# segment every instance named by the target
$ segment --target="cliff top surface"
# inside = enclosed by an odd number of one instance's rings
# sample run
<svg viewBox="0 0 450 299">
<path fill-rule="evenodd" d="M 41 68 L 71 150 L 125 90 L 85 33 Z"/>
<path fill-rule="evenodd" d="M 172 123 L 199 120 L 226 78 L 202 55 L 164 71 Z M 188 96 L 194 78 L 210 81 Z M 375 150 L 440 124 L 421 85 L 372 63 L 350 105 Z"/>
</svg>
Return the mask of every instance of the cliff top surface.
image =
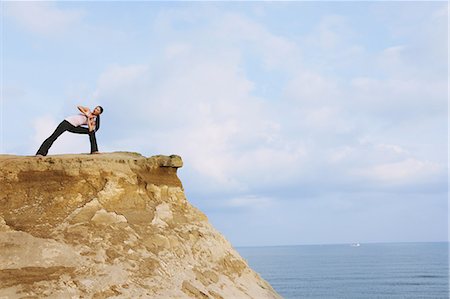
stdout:
<svg viewBox="0 0 450 299">
<path fill-rule="evenodd" d="M 68 154 L 50 155 L 42 157 L 40 156 L 26 156 L 7 154 L 0 154 L 0 163 L 8 161 L 15 162 L 30 162 L 36 161 L 37 163 L 42 162 L 50 162 L 59 161 L 63 162 L 78 161 L 97 161 L 124 162 L 154 161 L 156 165 L 170 167 L 179 168 L 183 165 L 181 157 L 177 155 L 163 156 L 165 155 L 158 155 L 147 157 L 135 152 L 125 152 L 120 151 L 116 152 L 95 154 Z"/>
</svg>

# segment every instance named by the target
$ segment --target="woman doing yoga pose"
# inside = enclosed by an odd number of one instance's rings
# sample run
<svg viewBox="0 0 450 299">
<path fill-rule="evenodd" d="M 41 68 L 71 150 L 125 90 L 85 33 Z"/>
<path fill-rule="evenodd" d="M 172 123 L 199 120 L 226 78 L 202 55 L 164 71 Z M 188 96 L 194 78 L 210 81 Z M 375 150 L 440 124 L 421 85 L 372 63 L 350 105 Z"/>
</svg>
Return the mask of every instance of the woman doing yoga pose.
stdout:
<svg viewBox="0 0 450 299">
<path fill-rule="evenodd" d="M 60 135 L 66 131 L 74 133 L 83 134 L 88 134 L 89 136 L 91 148 L 91 154 L 95 154 L 98 153 L 98 149 L 96 140 L 95 133 L 100 127 L 100 115 L 103 111 L 103 108 L 101 106 L 97 106 L 92 112 L 87 107 L 77 106 L 81 113 L 66 118 L 60 123 L 51 136 L 46 139 L 42 144 L 36 154 L 36 156 L 46 156 L 50 147 L 51 147 L 53 143 Z M 82 127 L 82 125 L 86 125 L 89 127 Z"/>
</svg>

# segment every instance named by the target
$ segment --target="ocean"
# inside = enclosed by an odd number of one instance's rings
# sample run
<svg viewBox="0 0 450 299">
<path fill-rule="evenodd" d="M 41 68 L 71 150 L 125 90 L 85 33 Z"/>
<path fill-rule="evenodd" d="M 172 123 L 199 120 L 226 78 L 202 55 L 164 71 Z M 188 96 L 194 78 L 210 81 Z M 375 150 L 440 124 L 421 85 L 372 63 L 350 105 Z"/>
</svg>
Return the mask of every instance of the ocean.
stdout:
<svg viewBox="0 0 450 299">
<path fill-rule="evenodd" d="M 335 245 L 311 245 L 256 247 L 236 247 L 237 251 L 246 259 L 250 266 L 269 282 L 276 291 L 285 298 L 343 298 L 348 299 L 391 298 L 395 299 L 412 298 L 449 299 L 449 287 L 448 262 L 449 250 L 448 243 L 380 243 L 360 244 L 359 248 L 349 244 Z"/>
</svg>

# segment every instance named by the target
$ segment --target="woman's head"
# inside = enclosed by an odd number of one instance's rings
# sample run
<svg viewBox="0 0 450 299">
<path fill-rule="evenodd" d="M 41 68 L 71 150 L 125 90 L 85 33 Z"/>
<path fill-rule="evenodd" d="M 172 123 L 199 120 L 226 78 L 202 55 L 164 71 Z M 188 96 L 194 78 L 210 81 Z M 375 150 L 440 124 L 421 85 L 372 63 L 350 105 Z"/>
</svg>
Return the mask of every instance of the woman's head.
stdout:
<svg viewBox="0 0 450 299">
<path fill-rule="evenodd" d="M 103 112 L 103 108 L 100 106 L 96 106 L 94 110 L 93 109 L 93 114 L 97 116 L 101 114 Z"/>
<path fill-rule="evenodd" d="M 97 108 L 96 106 L 93 112 L 94 115 L 96 115 L 96 124 L 95 131 L 99 131 L 98 130 L 100 126 L 100 115 L 103 111 L 103 108 L 101 106 L 97 106 Z"/>
</svg>

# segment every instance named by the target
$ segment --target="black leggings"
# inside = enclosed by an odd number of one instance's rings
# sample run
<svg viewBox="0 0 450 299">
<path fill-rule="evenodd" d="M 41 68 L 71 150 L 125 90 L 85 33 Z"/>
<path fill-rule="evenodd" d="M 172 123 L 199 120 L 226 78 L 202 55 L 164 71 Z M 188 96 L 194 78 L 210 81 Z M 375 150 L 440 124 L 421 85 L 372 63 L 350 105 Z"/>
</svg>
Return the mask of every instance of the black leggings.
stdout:
<svg viewBox="0 0 450 299">
<path fill-rule="evenodd" d="M 47 138 L 42 144 L 36 154 L 37 155 L 41 155 L 46 156 L 49 150 L 53 143 L 63 132 L 68 131 L 73 133 L 82 134 L 88 134 L 89 136 L 91 148 L 91 153 L 98 151 L 98 149 L 95 135 L 95 131 L 90 132 L 88 128 L 79 126 L 77 127 L 74 126 L 66 120 L 63 120 L 58 126 L 50 137 Z"/>
</svg>

